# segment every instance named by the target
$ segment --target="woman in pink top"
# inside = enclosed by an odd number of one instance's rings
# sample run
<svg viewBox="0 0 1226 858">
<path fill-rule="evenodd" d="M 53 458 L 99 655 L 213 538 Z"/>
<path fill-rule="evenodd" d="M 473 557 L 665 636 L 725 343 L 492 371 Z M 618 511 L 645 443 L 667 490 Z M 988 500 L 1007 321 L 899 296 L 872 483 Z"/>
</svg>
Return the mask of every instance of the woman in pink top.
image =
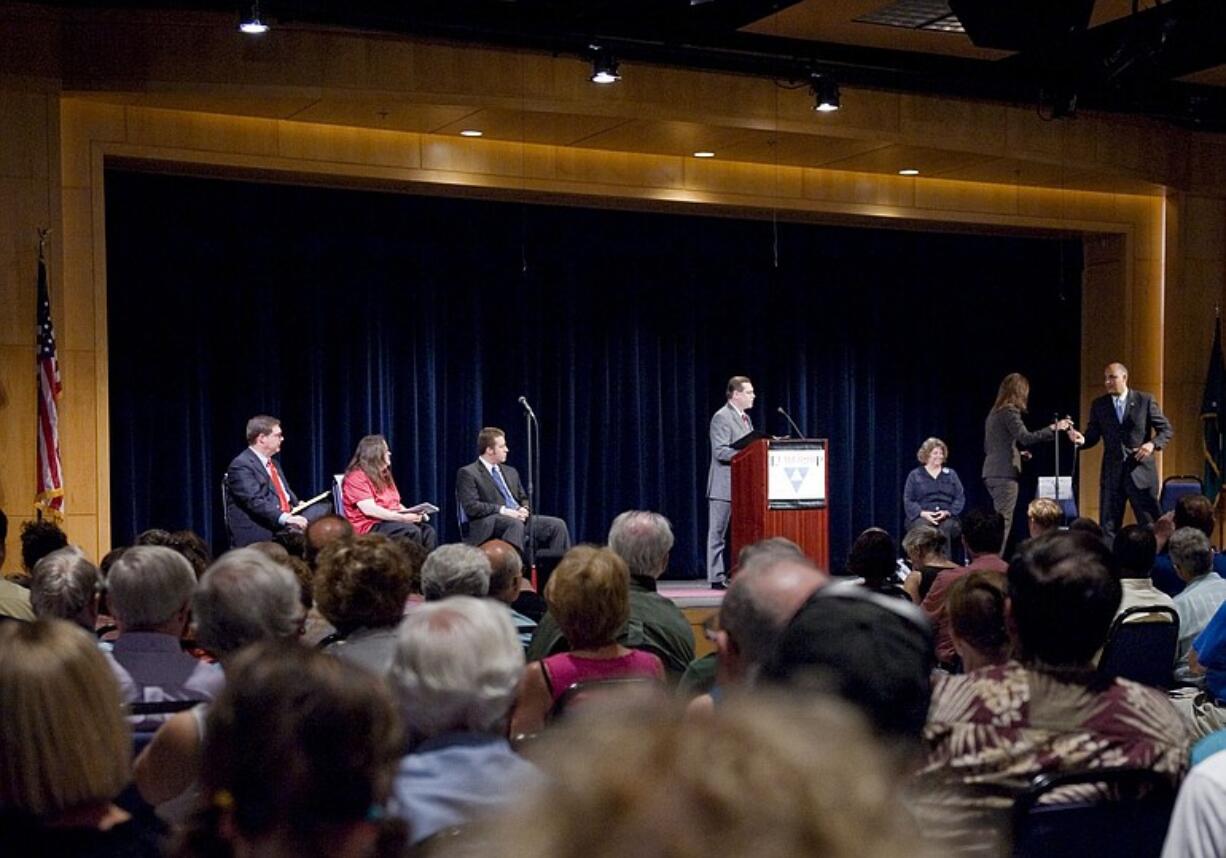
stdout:
<svg viewBox="0 0 1226 858">
<path fill-rule="evenodd" d="M 556 568 L 545 589 L 545 596 L 550 612 L 558 623 L 572 650 L 529 663 L 521 681 L 511 727 L 511 735 L 532 734 L 542 729 L 555 702 L 576 682 L 641 677 L 664 681 L 664 670 L 660 659 L 653 654 L 627 649 L 615 640 L 629 617 L 629 574 L 626 563 L 608 548 L 581 545 L 571 549 Z"/>
<path fill-rule="evenodd" d="M 342 484 L 343 511 L 357 534 L 375 531 L 396 539 L 406 539 L 422 545 L 428 550 L 433 550 L 438 540 L 432 527 L 426 524 L 427 516 L 409 511 L 401 502 L 401 497 L 390 472 L 391 452 L 383 435 L 368 435 L 361 439 L 347 469 Z"/>
</svg>

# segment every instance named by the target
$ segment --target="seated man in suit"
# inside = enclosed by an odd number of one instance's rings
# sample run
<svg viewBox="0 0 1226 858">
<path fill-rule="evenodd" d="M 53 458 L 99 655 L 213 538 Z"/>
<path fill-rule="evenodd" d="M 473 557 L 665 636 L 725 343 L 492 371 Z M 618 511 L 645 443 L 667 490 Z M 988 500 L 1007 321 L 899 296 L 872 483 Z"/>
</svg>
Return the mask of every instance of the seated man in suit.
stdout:
<svg viewBox="0 0 1226 858">
<path fill-rule="evenodd" d="M 287 528 L 306 529 L 307 518 L 291 513 L 298 500 L 273 457 L 280 451 L 283 440 L 283 432 L 278 418 L 258 414 L 247 422 L 246 435 L 249 446 L 230 463 L 226 476 L 228 524 L 232 547 L 242 547 L 271 539 L 274 532 Z"/>
<path fill-rule="evenodd" d="M 468 526 L 464 541 L 473 545 L 479 545 L 490 539 L 499 538 L 511 544 L 521 551 L 525 549 L 525 534 L 528 527 L 533 531 L 535 548 L 558 558 L 570 548 L 570 537 L 566 523 L 558 518 L 531 513 L 526 504 L 527 496 L 516 470 L 505 464 L 508 452 L 504 430 L 494 427 L 485 427 L 480 431 L 477 441 L 478 460 L 459 469 L 456 481 L 456 498 L 468 521 Z"/>
</svg>

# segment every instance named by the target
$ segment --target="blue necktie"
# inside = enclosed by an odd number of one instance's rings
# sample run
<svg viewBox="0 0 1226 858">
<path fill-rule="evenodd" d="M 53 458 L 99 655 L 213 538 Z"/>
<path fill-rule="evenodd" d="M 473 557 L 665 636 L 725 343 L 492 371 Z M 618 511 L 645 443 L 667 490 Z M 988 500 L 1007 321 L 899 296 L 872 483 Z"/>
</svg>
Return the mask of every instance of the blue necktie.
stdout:
<svg viewBox="0 0 1226 858">
<path fill-rule="evenodd" d="M 1120 397 L 1116 399 L 1116 407 L 1115 409 L 1118 421 L 1122 423 L 1124 412 L 1124 397 Z"/>
<path fill-rule="evenodd" d="M 503 477 L 499 467 L 496 464 L 491 470 L 495 482 L 500 492 L 503 496 L 509 509 L 518 509 L 520 505 L 511 493 L 508 486 Z"/>
</svg>

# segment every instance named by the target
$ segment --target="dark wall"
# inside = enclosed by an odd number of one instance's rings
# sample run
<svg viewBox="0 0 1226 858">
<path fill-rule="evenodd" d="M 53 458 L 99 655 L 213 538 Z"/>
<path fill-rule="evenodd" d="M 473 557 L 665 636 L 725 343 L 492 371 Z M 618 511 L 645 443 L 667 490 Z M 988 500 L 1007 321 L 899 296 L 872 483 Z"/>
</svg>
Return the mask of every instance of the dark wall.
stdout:
<svg viewBox="0 0 1226 858">
<path fill-rule="evenodd" d="M 577 540 L 602 541 L 613 515 L 631 506 L 656 509 L 671 517 L 676 531 L 673 575 L 699 575 L 706 523 L 707 425 L 731 374 L 751 375 L 759 395 L 753 418 L 771 432 L 787 432 L 776 406 L 788 408 L 809 435 L 830 438 L 832 562 L 838 568 L 855 532 L 874 523 L 897 533 L 901 523 L 900 489 L 922 439 L 943 436 L 973 503 L 988 503 L 977 475 L 982 462 L 982 423 L 1003 374 L 1021 370 L 1032 380 L 1032 424 L 1078 402 L 1081 250 L 1079 242 L 779 224 L 776 268 L 769 222 L 242 183 L 110 170 L 106 177 L 113 539 L 122 545 L 144 527 L 191 527 L 223 547 L 219 481 L 228 461 L 244 446 L 243 424 L 252 413 L 271 412 L 285 424 L 284 469 L 300 496 L 322 492 L 365 433 L 383 432 L 394 451 L 394 473 L 407 503 L 429 499 L 442 507 L 441 538 L 454 541 L 454 474 L 475 456 L 475 432 L 488 423 L 507 429 L 512 464 L 524 467 L 523 424 L 516 397 L 526 394 L 543 423 L 540 509 L 567 518 Z M 1043 450 L 1030 473 L 1045 471 Z"/>
</svg>

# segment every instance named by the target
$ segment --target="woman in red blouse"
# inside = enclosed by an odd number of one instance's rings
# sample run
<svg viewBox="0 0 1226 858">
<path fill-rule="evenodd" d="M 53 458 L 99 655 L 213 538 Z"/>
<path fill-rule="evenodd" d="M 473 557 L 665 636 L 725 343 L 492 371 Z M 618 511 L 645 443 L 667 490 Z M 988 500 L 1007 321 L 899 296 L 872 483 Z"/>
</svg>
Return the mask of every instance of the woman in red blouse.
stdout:
<svg viewBox="0 0 1226 858">
<path fill-rule="evenodd" d="M 354 455 L 347 467 L 342 484 L 343 511 L 356 533 L 378 532 L 393 538 L 406 539 L 418 543 L 430 551 L 436 546 L 437 537 L 433 528 L 427 524 L 428 516 L 410 511 L 401 502 L 401 497 L 390 472 L 391 452 L 383 435 L 367 435 L 360 440 Z"/>
</svg>

